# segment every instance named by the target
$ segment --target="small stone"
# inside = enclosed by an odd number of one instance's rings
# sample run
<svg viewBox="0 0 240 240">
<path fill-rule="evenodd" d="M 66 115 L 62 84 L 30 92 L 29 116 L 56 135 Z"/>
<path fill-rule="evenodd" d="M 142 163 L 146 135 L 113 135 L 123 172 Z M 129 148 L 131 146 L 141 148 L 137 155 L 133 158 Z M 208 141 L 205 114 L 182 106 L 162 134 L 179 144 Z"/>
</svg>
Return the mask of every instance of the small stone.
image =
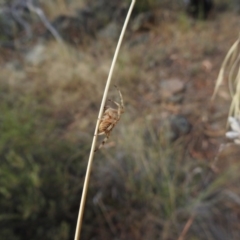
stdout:
<svg viewBox="0 0 240 240">
<path fill-rule="evenodd" d="M 37 65 L 41 63 L 45 58 L 45 49 L 44 45 L 40 44 L 37 45 L 31 50 L 26 54 L 25 58 L 27 63 L 34 65 Z"/>
<path fill-rule="evenodd" d="M 181 103 L 182 102 L 184 98 L 184 94 L 182 93 L 178 93 L 173 95 L 168 99 L 168 100 L 173 103 Z"/>
<path fill-rule="evenodd" d="M 110 39 L 114 40 L 118 38 L 120 34 L 120 28 L 118 24 L 114 22 L 109 23 L 106 27 L 105 27 L 99 31 L 99 37 L 104 38 Z"/>
<path fill-rule="evenodd" d="M 154 16 L 152 12 L 145 12 L 140 14 L 134 19 L 131 27 L 132 31 L 138 31 L 149 30 L 153 24 L 154 22 Z"/>
<path fill-rule="evenodd" d="M 168 129 L 165 133 L 165 137 L 171 142 L 175 141 L 176 140 L 182 136 L 187 135 L 191 130 L 192 126 L 190 122 L 183 116 L 179 115 L 171 115 L 167 120 L 168 125 L 169 123 L 169 127 Z"/>
<path fill-rule="evenodd" d="M 176 93 L 181 92 L 183 91 L 185 87 L 183 82 L 180 80 L 176 78 L 172 79 L 169 79 L 164 81 L 160 83 L 160 86 L 163 91 L 166 91 L 173 94 Z"/>
<path fill-rule="evenodd" d="M 170 98 L 174 95 L 178 94 L 184 91 L 185 89 L 185 84 L 179 79 L 176 78 L 172 79 L 166 80 L 160 83 L 160 90 L 162 98 L 166 99 Z"/>
<path fill-rule="evenodd" d="M 13 41 L 17 33 L 19 33 L 19 31 L 18 26 L 16 22 L 12 16 L 11 13 L 6 12 L 2 11 L 1 13 L 0 11 L 0 39 L 2 42 L 6 41 Z"/>
</svg>

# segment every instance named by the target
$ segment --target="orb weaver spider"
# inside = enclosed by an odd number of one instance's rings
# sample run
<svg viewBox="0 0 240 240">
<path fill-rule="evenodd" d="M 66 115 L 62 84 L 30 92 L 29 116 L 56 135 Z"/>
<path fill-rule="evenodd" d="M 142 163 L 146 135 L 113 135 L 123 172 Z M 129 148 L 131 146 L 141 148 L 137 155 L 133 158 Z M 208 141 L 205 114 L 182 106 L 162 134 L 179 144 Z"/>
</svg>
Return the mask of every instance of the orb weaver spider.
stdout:
<svg viewBox="0 0 240 240">
<path fill-rule="evenodd" d="M 124 105 L 122 95 L 120 91 L 116 85 L 115 86 L 119 93 L 120 99 L 120 104 L 110 99 L 108 101 L 112 102 L 113 103 L 117 106 L 117 109 L 115 109 L 109 106 L 105 106 L 104 108 L 104 112 L 102 118 L 100 119 L 100 123 L 98 128 L 98 132 L 97 135 L 106 135 L 104 139 L 97 149 L 95 149 L 95 153 L 98 149 L 102 148 L 109 138 L 111 132 L 120 119 L 122 113 L 124 113 Z"/>
</svg>

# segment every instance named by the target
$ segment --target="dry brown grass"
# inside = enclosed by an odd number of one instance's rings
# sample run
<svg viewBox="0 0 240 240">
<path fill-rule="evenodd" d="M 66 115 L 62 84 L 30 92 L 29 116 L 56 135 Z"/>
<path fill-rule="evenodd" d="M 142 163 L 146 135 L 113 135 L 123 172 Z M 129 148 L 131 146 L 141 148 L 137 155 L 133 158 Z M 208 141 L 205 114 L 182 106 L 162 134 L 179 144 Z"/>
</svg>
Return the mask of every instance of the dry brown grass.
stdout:
<svg viewBox="0 0 240 240">
<path fill-rule="evenodd" d="M 228 82 L 230 95 L 232 99 L 232 100 L 229 111 L 229 115 L 236 116 L 234 117 L 239 116 L 240 112 L 240 74 L 239 65 L 240 61 L 239 46 L 240 38 L 238 37 L 237 39 L 231 47 L 228 52 L 223 62 L 217 79 L 213 97 L 214 98 L 219 90 L 220 87 L 223 83 L 225 75 L 226 77 Z"/>
</svg>

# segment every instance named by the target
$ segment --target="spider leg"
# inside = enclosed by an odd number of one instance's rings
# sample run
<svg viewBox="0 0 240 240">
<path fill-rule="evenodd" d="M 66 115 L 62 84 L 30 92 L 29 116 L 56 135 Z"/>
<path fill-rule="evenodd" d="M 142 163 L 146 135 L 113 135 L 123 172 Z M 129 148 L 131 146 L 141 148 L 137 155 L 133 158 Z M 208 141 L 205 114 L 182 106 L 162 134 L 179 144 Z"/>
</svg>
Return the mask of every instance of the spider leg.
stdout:
<svg viewBox="0 0 240 240">
<path fill-rule="evenodd" d="M 119 93 L 121 104 L 122 112 L 124 109 L 124 105 L 123 98 L 121 92 L 117 86 L 115 84 L 115 86 Z"/>
<path fill-rule="evenodd" d="M 115 104 L 119 107 L 120 107 L 120 104 L 110 99 L 107 100 L 110 101 Z"/>
<path fill-rule="evenodd" d="M 94 134 L 94 136 L 97 136 L 105 134 L 105 132 L 101 132 L 101 133 Z"/>
<path fill-rule="evenodd" d="M 118 103 L 110 99 L 108 100 L 114 103 L 118 106 L 118 119 L 120 119 L 121 114 L 123 111 L 123 107 Z"/>
<path fill-rule="evenodd" d="M 108 126 L 106 130 L 106 132 L 110 132 L 114 127 L 116 123 L 117 122 L 114 122 Z"/>
<path fill-rule="evenodd" d="M 101 148 L 102 148 L 109 138 L 110 134 L 111 133 L 106 133 L 106 136 L 102 142 L 99 146 L 100 147 L 96 148 L 94 152 L 95 152 Z"/>
</svg>

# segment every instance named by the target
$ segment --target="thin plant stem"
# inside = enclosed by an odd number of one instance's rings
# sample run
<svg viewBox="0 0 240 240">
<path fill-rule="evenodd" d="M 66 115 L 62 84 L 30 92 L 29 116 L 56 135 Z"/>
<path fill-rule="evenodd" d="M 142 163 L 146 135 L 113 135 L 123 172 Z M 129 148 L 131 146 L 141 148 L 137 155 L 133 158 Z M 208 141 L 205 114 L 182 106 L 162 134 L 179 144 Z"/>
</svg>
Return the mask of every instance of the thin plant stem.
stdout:
<svg viewBox="0 0 240 240">
<path fill-rule="evenodd" d="M 84 210 L 89 182 L 92 165 L 96 143 L 99 124 L 100 124 L 100 120 L 102 116 L 108 92 L 111 81 L 114 68 L 119 51 L 122 42 L 126 29 L 128 23 L 134 6 L 136 0 L 132 0 L 131 4 L 128 11 L 119 39 L 112 62 L 109 73 L 104 92 L 100 108 L 98 117 L 94 134 L 90 153 L 88 163 L 82 194 L 82 196 L 80 206 L 77 223 L 76 227 L 75 236 L 74 240 L 78 240 L 80 239 L 80 235 L 82 224 Z"/>
<path fill-rule="evenodd" d="M 29 10 L 37 14 L 45 26 L 50 32 L 59 43 L 63 45 L 63 43 L 64 43 L 62 38 L 57 31 L 51 24 L 46 17 L 42 9 L 38 7 L 34 6 L 33 1 L 31 0 L 27 2 L 27 7 L 28 5 Z"/>
<path fill-rule="evenodd" d="M 183 231 L 182 231 L 180 236 L 179 236 L 178 240 L 184 240 L 186 235 L 190 228 L 194 220 L 195 216 L 195 214 L 191 216 L 188 220 L 184 227 Z"/>
</svg>

